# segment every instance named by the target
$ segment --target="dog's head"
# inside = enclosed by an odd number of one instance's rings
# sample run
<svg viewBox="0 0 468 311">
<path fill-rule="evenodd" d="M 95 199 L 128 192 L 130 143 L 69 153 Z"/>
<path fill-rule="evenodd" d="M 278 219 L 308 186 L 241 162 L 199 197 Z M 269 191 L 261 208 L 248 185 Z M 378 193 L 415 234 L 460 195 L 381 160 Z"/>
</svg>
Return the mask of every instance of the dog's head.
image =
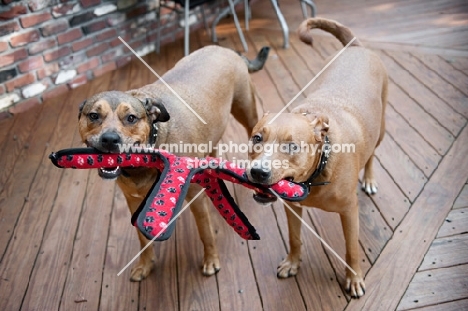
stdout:
<svg viewBox="0 0 468 311">
<path fill-rule="evenodd" d="M 316 114 L 300 113 L 285 113 L 281 114 L 275 119 L 276 114 L 267 114 L 257 123 L 252 132 L 251 141 L 252 145 L 249 157 L 251 164 L 247 171 L 248 178 L 253 182 L 269 185 L 276 183 L 282 179 L 288 179 L 297 182 L 302 182 L 307 180 L 317 166 L 320 156 L 321 147 L 328 129 L 328 117 Z"/>
<path fill-rule="evenodd" d="M 148 98 L 141 100 L 126 93 L 117 91 L 110 91 L 97 94 L 83 102 L 79 108 L 79 121 L 78 125 L 80 134 L 83 142 L 89 147 L 95 148 L 102 152 L 115 153 L 121 152 L 122 147 L 149 143 L 152 130 L 153 124 L 157 122 L 165 122 L 169 120 L 169 115 L 163 104 L 156 99 L 152 99 Z M 122 171 L 117 167 L 113 169 L 100 169 L 99 173 L 101 177 L 111 179 L 118 177 Z"/>
</svg>

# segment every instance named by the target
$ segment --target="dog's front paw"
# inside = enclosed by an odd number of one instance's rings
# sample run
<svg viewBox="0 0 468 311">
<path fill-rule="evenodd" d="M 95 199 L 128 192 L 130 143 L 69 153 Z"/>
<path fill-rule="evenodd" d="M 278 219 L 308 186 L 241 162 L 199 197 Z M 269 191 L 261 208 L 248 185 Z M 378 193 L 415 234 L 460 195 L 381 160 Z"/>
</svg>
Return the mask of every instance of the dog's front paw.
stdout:
<svg viewBox="0 0 468 311">
<path fill-rule="evenodd" d="M 214 275 L 215 274 L 220 271 L 220 264 L 218 256 L 213 256 L 215 255 L 204 258 L 202 271 L 203 275 L 208 276 Z"/>
<path fill-rule="evenodd" d="M 154 267 L 155 264 L 153 260 L 149 260 L 151 261 L 142 262 L 140 261 L 136 266 L 132 268 L 131 273 L 130 280 L 135 282 L 139 282 L 146 278 L 150 273 Z"/>
<path fill-rule="evenodd" d="M 376 181 L 372 179 L 367 179 L 365 178 L 362 183 L 362 189 L 366 194 L 371 195 L 376 194 L 378 190 L 378 186 Z"/>
<path fill-rule="evenodd" d="M 359 298 L 365 294 L 365 286 L 364 281 L 361 275 L 359 274 L 357 275 L 348 275 L 346 279 L 346 291 L 350 294 L 352 298 L 358 299 Z"/>
<path fill-rule="evenodd" d="M 300 259 L 296 259 L 290 258 L 290 256 L 287 257 L 287 258 L 282 261 L 279 265 L 277 269 L 277 277 L 280 278 L 287 278 L 296 275 L 300 266 Z"/>
</svg>

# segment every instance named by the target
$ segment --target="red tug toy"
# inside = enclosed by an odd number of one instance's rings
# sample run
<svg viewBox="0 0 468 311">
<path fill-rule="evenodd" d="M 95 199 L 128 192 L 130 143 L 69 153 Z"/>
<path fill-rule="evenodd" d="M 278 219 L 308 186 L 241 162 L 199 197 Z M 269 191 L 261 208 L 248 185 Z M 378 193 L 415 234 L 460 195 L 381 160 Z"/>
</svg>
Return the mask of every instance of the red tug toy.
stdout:
<svg viewBox="0 0 468 311">
<path fill-rule="evenodd" d="M 63 168 L 83 169 L 129 167 L 156 167 L 160 172 L 159 177 L 154 183 L 151 189 L 137 210 L 132 216 L 131 222 L 150 240 L 162 241 L 169 238 L 175 227 L 175 221 L 168 225 L 176 214 L 180 211 L 190 183 L 196 183 L 204 187 L 215 208 L 232 228 L 243 238 L 247 240 L 260 240 L 259 235 L 239 208 L 230 194 L 223 180 L 240 184 L 255 191 L 257 195 L 269 200 L 276 200 L 275 195 L 270 188 L 282 198 L 291 201 L 301 201 L 308 195 L 308 189 L 305 185 L 284 180 L 270 186 L 253 183 L 247 179 L 244 168 L 238 167 L 233 163 L 210 157 L 201 160 L 188 157 L 180 157 L 162 150 L 154 150 L 120 154 L 112 153 L 104 153 L 92 148 L 71 148 L 52 153 L 49 157 L 55 166 Z M 195 167 L 195 163 L 204 162 L 203 167 Z"/>
</svg>

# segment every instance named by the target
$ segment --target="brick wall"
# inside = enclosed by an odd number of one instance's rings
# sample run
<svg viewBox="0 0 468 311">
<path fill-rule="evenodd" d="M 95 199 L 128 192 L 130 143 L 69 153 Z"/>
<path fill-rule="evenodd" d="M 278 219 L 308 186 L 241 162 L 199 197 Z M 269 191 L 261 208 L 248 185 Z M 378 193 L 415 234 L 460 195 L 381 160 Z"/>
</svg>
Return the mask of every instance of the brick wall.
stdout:
<svg viewBox="0 0 468 311">
<path fill-rule="evenodd" d="M 120 36 L 136 51 L 142 56 L 154 50 L 157 36 L 156 13 L 157 0 L 138 1 L 134 0 L 79 0 L 75 1 L 59 0 L 0 0 L 0 118 L 24 111 L 33 106 L 41 103 L 47 99 L 77 87 L 98 76 L 127 64 L 134 56 L 117 37 Z M 167 42 L 183 36 L 183 28 L 179 27 L 178 14 L 170 14 L 170 10 L 161 9 L 161 43 Z M 214 16 L 215 7 L 208 7 L 205 11 L 211 20 Z M 203 21 L 199 20 L 191 29 L 201 27 Z"/>
</svg>

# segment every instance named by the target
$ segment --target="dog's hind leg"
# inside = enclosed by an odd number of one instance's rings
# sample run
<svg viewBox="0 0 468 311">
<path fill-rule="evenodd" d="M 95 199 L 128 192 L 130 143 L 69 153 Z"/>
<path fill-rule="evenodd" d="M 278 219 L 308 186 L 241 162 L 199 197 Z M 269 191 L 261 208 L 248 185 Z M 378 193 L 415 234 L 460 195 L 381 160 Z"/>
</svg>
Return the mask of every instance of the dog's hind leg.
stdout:
<svg viewBox="0 0 468 311">
<path fill-rule="evenodd" d="M 362 182 L 362 190 L 366 192 L 369 195 L 375 194 L 378 190 L 378 186 L 374 176 L 373 166 L 374 154 L 372 154 L 369 158 L 365 165 L 364 172 L 364 174 Z"/>
<path fill-rule="evenodd" d="M 247 131 L 249 137 L 255 125 L 258 121 L 258 116 L 256 107 L 256 103 L 255 90 L 254 86 L 249 79 L 242 88 L 243 90 L 241 95 L 234 98 L 231 110 L 232 114 L 238 122 L 242 124 Z"/>
<path fill-rule="evenodd" d="M 210 204 L 212 204 L 204 193 L 191 204 L 190 208 L 195 219 L 198 231 L 204 247 L 204 255 L 202 273 L 207 276 L 215 275 L 220 269 L 220 263 L 214 235 L 211 223 L 210 216 L 208 209 Z M 191 185 L 188 191 L 186 198 L 189 202 L 199 192 L 201 188 L 195 185 Z"/>
</svg>

